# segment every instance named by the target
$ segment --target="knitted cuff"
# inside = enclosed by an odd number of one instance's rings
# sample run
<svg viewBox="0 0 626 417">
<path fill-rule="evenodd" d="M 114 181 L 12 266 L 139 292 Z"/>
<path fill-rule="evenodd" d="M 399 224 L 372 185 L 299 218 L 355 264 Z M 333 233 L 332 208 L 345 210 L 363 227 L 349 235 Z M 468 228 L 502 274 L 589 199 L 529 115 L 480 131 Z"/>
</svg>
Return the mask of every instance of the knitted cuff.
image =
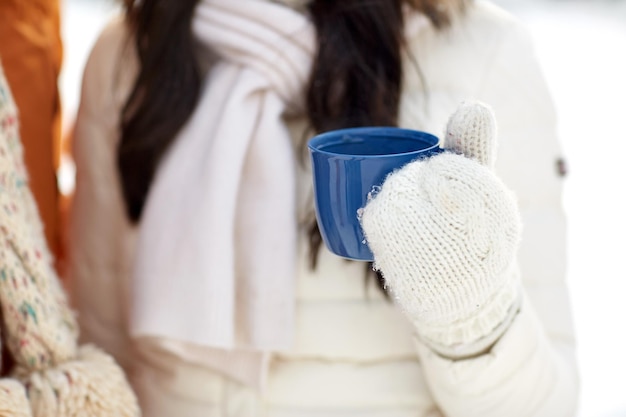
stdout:
<svg viewBox="0 0 626 417">
<path fill-rule="evenodd" d="M 77 358 L 49 369 L 32 372 L 23 368 L 16 369 L 16 378 L 28 387 L 28 396 L 34 417 L 46 417 L 51 416 L 66 417 L 82 415 L 94 417 L 140 417 L 140 412 L 137 400 L 123 372 L 111 357 L 103 351 L 91 345 L 80 346 Z"/>
<path fill-rule="evenodd" d="M 0 417 L 31 417 L 32 415 L 24 387 L 21 383 L 13 379 L 0 379 Z"/>
<path fill-rule="evenodd" d="M 521 302 L 521 290 L 519 282 L 519 274 L 517 268 L 503 284 L 482 306 L 478 306 L 472 314 L 465 318 L 452 323 L 435 325 L 414 321 L 418 333 L 423 342 L 436 352 L 448 357 L 455 357 L 471 355 L 480 352 L 493 344 L 504 332 L 519 309 Z"/>
</svg>

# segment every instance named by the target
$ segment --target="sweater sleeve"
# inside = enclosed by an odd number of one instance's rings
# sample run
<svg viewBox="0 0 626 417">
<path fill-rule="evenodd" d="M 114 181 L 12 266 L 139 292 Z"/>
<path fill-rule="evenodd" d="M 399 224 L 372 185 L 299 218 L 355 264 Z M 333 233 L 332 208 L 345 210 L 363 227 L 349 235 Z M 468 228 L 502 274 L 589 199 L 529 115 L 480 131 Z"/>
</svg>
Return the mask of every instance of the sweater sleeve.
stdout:
<svg viewBox="0 0 626 417">
<path fill-rule="evenodd" d="M 5 78 L 0 67 L 0 206 L 2 210 L 0 222 L 0 305 L 2 310 L 4 339 L 8 348 L 17 364 L 29 369 L 40 369 L 71 358 L 75 354 L 77 330 L 73 315 L 67 305 L 63 291 L 53 268 L 37 209 L 29 187 L 18 124 L 18 113 Z"/>
<path fill-rule="evenodd" d="M 132 256 L 132 250 L 120 232 L 127 227 L 121 194 L 118 184 L 116 165 L 116 146 L 119 135 L 119 114 L 134 76 L 133 50 L 129 49 L 125 24 L 121 17 L 115 16 L 103 29 L 90 52 L 83 74 L 80 103 L 72 135 L 72 155 L 76 168 L 76 184 L 70 208 L 68 250 L 68 276 L 72 304 L 78 310 L 82 341 L 95 343 L 113 355 L 125 367 L 129 366 L 127 339 L 125 330 L 126 298 L 126 287 L 119 276 L 124 276 L 127 259 Z"/>
<path fill-rule="evenodd" d="M 506 30 L 483 78 L 475 98 L 489 104 L 493 109 L 498 120 L 499 144 L 496 172 L 517 195 L 524 231 L 518 258 L 522 274 L 524 299 L 520 311 L 508 329 L 489 352 L 469 359 L 453 360 L 442 358 L 418 341 L 418 351 L 432 392 L 443 412 L 449 417 L 494 416 L 574 416 L 577 404 L 578 384 L 574 331 L 565 272 L 566 221 L 561 201 L 563 165 L 554 108 L 528 33 L 517 24 L 511 24 Z"/>
</svg>

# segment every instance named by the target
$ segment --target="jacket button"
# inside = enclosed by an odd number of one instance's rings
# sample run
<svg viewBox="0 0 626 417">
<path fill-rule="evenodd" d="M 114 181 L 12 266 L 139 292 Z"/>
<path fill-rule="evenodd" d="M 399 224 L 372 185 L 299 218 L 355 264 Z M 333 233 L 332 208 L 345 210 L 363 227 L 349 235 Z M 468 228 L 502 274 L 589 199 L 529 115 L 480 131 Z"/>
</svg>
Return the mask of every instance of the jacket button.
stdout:
<svg viewBox="0 0 626 417">
<path fill-rule="evenodd" d="M 556 162 L 556 167 L 558 176 L 563 177 L 567 176 L 568 171 L 568 167 L 566 161 L 562 158 L 558 158 Z"/>
</svg>

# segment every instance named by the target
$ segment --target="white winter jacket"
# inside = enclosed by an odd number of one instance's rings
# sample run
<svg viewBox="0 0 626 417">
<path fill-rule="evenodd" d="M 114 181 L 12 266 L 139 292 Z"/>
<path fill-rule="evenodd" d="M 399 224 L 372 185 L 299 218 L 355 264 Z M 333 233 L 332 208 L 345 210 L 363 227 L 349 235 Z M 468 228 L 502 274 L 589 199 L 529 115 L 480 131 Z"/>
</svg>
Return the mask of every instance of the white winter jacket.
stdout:
<svg viewBox="0 0 626 417">
<path fill-rule="evenodd" d="M 301 229 L 300 266 L 297 275 L 296 338 L 291 352 L 272 356 L 266 390 L 260 393 L 221 376 L 202 364 L 202 353 L 180 357 L 174 341 L 158 339 L 130 340 L 127 330 L 128 300 L 127 286 L 135 248 L 136 232 L 125 217 L 115 161 L 120 109 L 129 90 L 136 65 L 126 49 L 125 26 L 117 19 L 103 31 L 94 47 L 86 67 L 74 139 L 77 185 L 71 217 L 71 282 L 84 338 L 96 342 L 114 355 L 129 372 L 147 416 L 381 416 L 390 417 L 461 416 L 465 417 L 574 416 L 578 389 L 574 337 L 565 278 L 565 222 L 561 202 L 562 153 L 557 139 L 554 108 L 527 33 L 513 17 L 487 2 L 477 2 L 449 30 L 438 31 L 428 24 L 413 32 L 407 42 L 424 78 L 407 59 L 399 125 L 442 134 L 446 120 L 462 99 L 473 98 L 488 103 L 495 111 L 499 126 L 498 174 L 517 194 L 525 228 L 519 256 L 525 292 L 523 307 L 508 330 L 489 353 L 471 359 L 452 361 L 439 356 L 415 340 L 412 328 L 390 301 L 385 300 L 372 282 L 365 284 L 363 264 L 343 260 L 322 249 L 317 270 L 308 270 L 306 230 Z M 299 179 L 299 217 L 305 220 L 312 212 L 310 173 L 303 167 Z M 300 137 L 303 120 L 290 120 L 295 140 Z M 200 191 L 202 186 L 190 184 L 190 191 Z"/>
</svg>

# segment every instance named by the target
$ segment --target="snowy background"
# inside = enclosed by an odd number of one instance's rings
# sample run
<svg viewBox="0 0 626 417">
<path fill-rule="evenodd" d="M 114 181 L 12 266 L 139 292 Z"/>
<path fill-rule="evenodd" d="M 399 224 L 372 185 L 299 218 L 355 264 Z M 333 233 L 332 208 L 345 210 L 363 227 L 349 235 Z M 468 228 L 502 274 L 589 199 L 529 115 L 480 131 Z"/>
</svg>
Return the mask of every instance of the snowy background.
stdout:
<svg viewBox="0 0 626 417">
<path fill-rule="evenodd" d="M 582 392 L 579 417 L 626 417 L 626 202 L 626 162 L 622 159 L 626 153 L 626 14 L 626 0 L 496 0 L 500 4 L 526 22 L 535 38 L 537 50 L 556 103 L 560 119 L 560 131 L 570 171 L 566 184 L 565 204 L 569 220 L 569 280 L 579 341 L 579 354 L 582 384 Z M 64 0 L 63 21 L 65 48 L 65 66 L 60 79 L 65 111 L 65 125 L 69 126 L 78 102 L 81 72 L 88 52 L 101 28 L 116 7 L 113 0 Z M 67 190 L 71 189 L 73 181 L 71 165 L 66 165 L 61 176 L 61 185 Z"/>
</svg>

